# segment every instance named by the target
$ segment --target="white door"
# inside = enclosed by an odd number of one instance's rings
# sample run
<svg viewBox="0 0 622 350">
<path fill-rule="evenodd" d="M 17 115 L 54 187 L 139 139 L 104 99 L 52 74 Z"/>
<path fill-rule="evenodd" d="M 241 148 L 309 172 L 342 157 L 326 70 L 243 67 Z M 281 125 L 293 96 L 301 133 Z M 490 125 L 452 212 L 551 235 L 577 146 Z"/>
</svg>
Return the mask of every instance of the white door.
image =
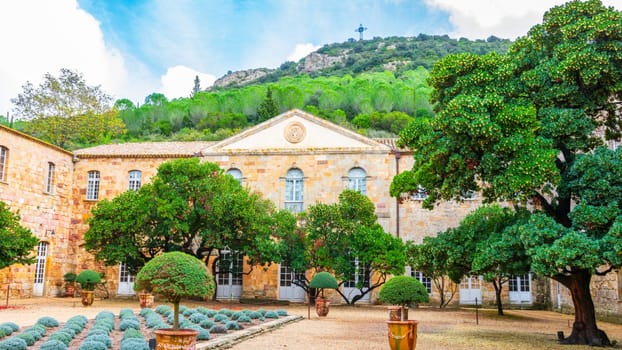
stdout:
<svg viewBox="0 0 622 350">
<path fill-rule="evenodd" d="M 516 276 L 512 276 L 509 281 L 509 297 L 510 303 L 517 304 L 532 304 L 531 285 L 531 274 L 526 275 Z"/>
<path fill-rule="evenodd" d="M 343 283 L 342 293 L 351 301 L 355 296 L 362 294 L 359 288 L 368 287 L 370 286 L 370 274 L 366 273 L 365 266 L 359 262 L 358 258 L 355 258 L 352 262 L 354 269 L 354 273 L 349 280 Z M 362 298 L 357 301 L 359 302 L 369 302 L 370 298 L 370 293 L 366 293 Z"/>
<path fill-rule="evenodd" d="M 481 305 L 482 303 L 482 293 L 481 286 L 482 280 L 481 276 L 468 276 L 464 277 L 460 284 L 459 291 L 459 300 L 460 304 L 465 304 L 472 305 L 476 304 Z"/>
<path fill-rule="evenodd" d="M 287 264 L 281 264 L 279 270 L 279 300 L 300 301 L 304 301 L 305 297 L 305 292 L 303 288 L 294 283 L 295 280 L 304 280 L 305 276 L 304 273 L 295 273 Z"/>
<path fill-rule="evenodd" d="M 130 274 L 125 263 L 122 262 L 119 267 L 119 279 L 118 286 L 117 295 L 136 295 L 133 289 L 134 285 L 135 275 Z"/>
<path fill-rule="evenodd" d="M 233 253 L 223 251 L 217 265 L 217 299 L 240 299 L 242 292 L 242 282 L 243 260 L 243 254 L 234 251 Z"/>
<path fill-rule="evenodd" d="M 35 265 L 35 275 L 33 289 L 33 296 L 43 296 L 44 287 L 45 271 L 46 262 L 48 246 L 48 242 L 40 242 L 38 245 L 36 262 Z"/>
</svg>

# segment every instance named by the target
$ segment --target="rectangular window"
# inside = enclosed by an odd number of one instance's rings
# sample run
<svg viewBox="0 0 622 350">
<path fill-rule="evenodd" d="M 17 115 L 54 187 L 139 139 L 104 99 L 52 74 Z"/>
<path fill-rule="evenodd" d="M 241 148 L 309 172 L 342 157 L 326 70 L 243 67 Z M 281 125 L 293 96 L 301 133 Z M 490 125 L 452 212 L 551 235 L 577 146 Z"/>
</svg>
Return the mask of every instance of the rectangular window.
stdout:
<svg viewBox="0 0 622 350">
<path fill-rule="evenodd" d="M 141 186 L 141 180 L 142 172 L 138 170 L 134 170 L 129 172 L 129 182 L 128 189 L 131 190 L 138 190 Z"/>
<path fill-rule="evenodd" d="M 5 182 L 6 182 L 7 178 L 6 174 L 7 174 L 8 153 L 8 149 L 4 146 L 0 146 L 0 181 Z"/>
<path fill-rule="evenodd" d="M 411 272 L 411 276 L 415 278 L 421 282 L 426 288 L 428 294 L 432 294 L 432 280 L 431 278 L 424 275 L 423 273 L 419 271 L 414 270 L 412 271 Z"/>
<path fill-rule="evenodd" d="M 54 186 L 55 180 L 54 182 L 55 172 L 55 164 L 51 162 L 48 162 L 48 166 L 47 171 L 45 182 L 45 193 L 52 194 L 54 194 Z"/>
<path fill-rule="evenodd" d="M 304 180 L 302 171 L 298 169 L 290 169 L 286 175 L 285 184 L 285 209 L 295 213 L 303 212 L 303 192 Z"/>
<path fill-rule="evenodd" d="M 86 199 L 89 200 L 98 200 L 99 190 L 100 173 L 97 171 L 89 171 L 88 174 L 87 188 Z"/>
</svg>

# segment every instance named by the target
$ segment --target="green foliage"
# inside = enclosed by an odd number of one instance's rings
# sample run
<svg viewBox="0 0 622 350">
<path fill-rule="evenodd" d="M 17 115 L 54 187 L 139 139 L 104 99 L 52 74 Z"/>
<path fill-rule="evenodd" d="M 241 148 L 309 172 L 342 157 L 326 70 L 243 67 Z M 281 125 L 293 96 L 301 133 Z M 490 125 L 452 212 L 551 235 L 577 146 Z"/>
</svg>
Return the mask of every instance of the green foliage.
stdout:
<svg viewBox="0 0 622 350">
<path fill-rule="evenodd" d="M 12 213 L 6 203 L 0 201 L 0 269 L 16 264 L 32 264 L 36 260 L 32 253 L 35 246 L 38 244 L 39 240 L 33 235 L 31 231 L 20 224 L 20 218 L 18 214 Z"/>
<path fill-rule="evenodd" d="M 71 283 L 76 281 L 77 275 L 76 273 L 72 272 L 68 272 L 63 275 L 63 280 L 66 282 Z"/>
<path fill-rule="evenodd" d="M 83 290 L 93 291 L 97 285 L 97 284 L 101 282 L 101 275 L 97 272 L 93 270 L 87 269 L 88 270 L 81 271 L 76 278 L 76 282 L 78 282 Z"/>
<path fill-rule="evenodd" d="M 51 339 L 46 341 L 41 345 L 39 349 L 42 350 L 66 350 L 67 346 L 61 341 L 59 340 Z"/>
<path fill-rule="evenodd" d="M 322 271 L 315 274 L 311 280 L 309 284 L 309 288 L 315 288 L 320 289 L 323 297 L 324 295 L 324 289 L 337 289 L 338 285 L 337 281 L 333 275 L 326 271 Z"/>
<path fill-rule="evenodd" d="M 378 297 L 380 302 L 398 305 L 408 305 L 416 303 L 422 303 L 429 302 L 429 297 L 426 289 L 420 281 L 415 278 L 409 276 L 405 276 L 397 276 L 390 279 L 381 287 Z"/>
<path fill-rule="evenodd" d="M 57 327 L 59 326 L 59 322 L 54 318 L 47 316 L 43 316 L 45 317 L 42 317 L 37 320 L 37 324 L 50 328 L 51 327 Z"/>
<path fill-rule="evenodd" d="M 258 117 L 260 122 L 265 121 L 277 115 L 278 115 L 279 111 L 278 107 L 276 103 L 272 97 L 272 91 L 269 86 L 267 89 L 266 96 L 263 102 L 259 106 L 257 110 Z"/>
<path fill-rule="evenodd" d="M 121 345 L 120 350 L 149 350 L 149 347 L 147 343 L 144 339 L 132 338 L 127 338 L 129 339 L 124 339 L 121 341 Z"/>
<path fill-rule="evenodd" d="M 28 345 L 27 344 L 25 340 L 17 337 L 13 337 L 2 341 L 0 341 L 0 350 L 26 350 Z"/>
<path fill-rule="evenodd" d="M 206 297 L 211 296 L 215 288 L 214 281 L 203 262 L 192 256 L 181 252 L 168 252 L 160 255 L 149 261 L 139 272 L 136 277 L 134 288 L 137 291 L 145 290 L 162 296 L 174 304 L 174 318 L 173 329 L 179 329 L 179 303 L 183 297 Z M 184 278 L 179 278 L 179 276 L 184 276 Z"/>
</svg>

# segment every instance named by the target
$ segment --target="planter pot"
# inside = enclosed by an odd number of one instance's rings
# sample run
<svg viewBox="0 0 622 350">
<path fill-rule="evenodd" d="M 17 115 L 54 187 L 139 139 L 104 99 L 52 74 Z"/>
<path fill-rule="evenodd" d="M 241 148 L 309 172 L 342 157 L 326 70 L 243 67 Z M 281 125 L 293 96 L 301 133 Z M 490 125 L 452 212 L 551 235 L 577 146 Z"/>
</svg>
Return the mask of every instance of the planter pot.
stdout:
<svg viewBox="0 0 622 350">
<path fill-rule="evenodd" d="M 73 297 L 75 294 L 75 285 L 71 284 L 66 284 L 65 287 L 65 296 L 68 297 Z"/>
<path fill-rule="evenodd" d="M 180 329 L 176 330 L 168 329 L 159 329 L 155 330 L 156 340 L 156 350 L 195 350 L 196 346 L 196 338 L 198 334 L 198 331 L 190 329 Z"/>
<path fill-rule="evenodd" d="M 152 294 L 148 293 L 139 293 L 138 296 L 141 309 L 142 308 L 152 308 L 154 305 L 154 297 Z"/>
<path fill-rule="evenodd" d="M 389 344 L 392 350 L 414 350 L 416 346 L 417 330 L 418 321 L 411 320 L 407 321 L 387 321 L 388 327 L 388 338 Z"/>
<path fill-rule="evenodd" d="M 94 296 L 94 292 L 92 291 L 83 291 L 85 290 L 81 291 L 81 300 L 83 305 L 85 306 L 89 306 L 93 304 Z"/>
<path fill-rule="evenodd" d="M 329 311 L 329 309 L 330 303 L 328 299 L 320 297 L 317 297 L 315 301 L 316 311 L 317 315 L 321 317 L 323 317 L 327 315 Z"/>
<path fill-rule="evenodd" d="M 388 307 L 389 313 L 389 320 L 392 321 L 401 321 L 401 307 L 399 306 L 390 306 Z M 408 320 L 408 307 L 405 308 L 404 316 L 404 320 Z"/>
</svg>

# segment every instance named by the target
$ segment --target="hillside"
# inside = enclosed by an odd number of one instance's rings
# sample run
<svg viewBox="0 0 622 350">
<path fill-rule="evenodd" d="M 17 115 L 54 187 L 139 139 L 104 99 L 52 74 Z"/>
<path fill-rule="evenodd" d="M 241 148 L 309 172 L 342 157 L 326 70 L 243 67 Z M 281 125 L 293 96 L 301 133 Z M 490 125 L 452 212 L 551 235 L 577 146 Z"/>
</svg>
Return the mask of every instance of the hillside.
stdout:
<svg viewBox="0 0 622 350">
<path fill-rule="evenodd" d="M 275 82 L 282 77 L 306 74 L 311 77 L 324 76 L 342 76 L 347 74 L 354 75 L 366 72 L 393 71 L 398 77 L 402 72 L 422 67 L 430 69 L 437 60 L 449 54 L 466 52 L 478 54 L 483 54 L 493 51 L 505 53 L 512 42 L 506 39 L 500 39 L 492 36 L 485 40 L 452 39 L 445 35 L 441 36 L 420 34 L 416 37 L 403 37 L 375 38 L 367 40 L 328 44 L 297 62 L 284 62 L 278 69 L 258 68 L 231 72 L 216 80 L 211 90 L 240 87 L 252 84 Z"/>
</svg>

